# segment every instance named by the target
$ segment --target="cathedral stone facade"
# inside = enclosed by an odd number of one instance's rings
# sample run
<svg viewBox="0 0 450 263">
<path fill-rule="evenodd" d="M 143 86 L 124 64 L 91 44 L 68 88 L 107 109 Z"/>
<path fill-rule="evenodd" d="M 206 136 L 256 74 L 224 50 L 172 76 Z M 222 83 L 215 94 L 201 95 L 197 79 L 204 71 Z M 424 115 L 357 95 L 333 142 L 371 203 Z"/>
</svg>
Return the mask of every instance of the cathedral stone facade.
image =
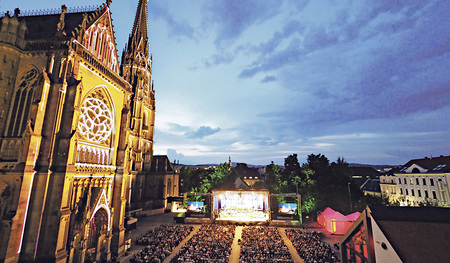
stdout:
<svg viewBox="0 0 450 263">
<path fill-rule="evenodd" d="M 7 13 L 1 18 L 0 47 L 0 148 L 0 262 L 80 262 L 107 261 L 124 253 L 125 241 L 125 213 L 131 201 L 133 185 L 137 177 L 149 177 L 152 160 L 155 108 L 155 95 L 152 83 L 152 59 L 149 51 L 147 25 L 147 0 L 139 0 L 133 27 L 126 47 L 119 62 L 110 10 L 111 0 L 107 0 L 105 4 L 93 10 L 70 9 L 63 5 L 60 12 L 22 13 L 17 8 L 13 14 Z"/>
</svg>

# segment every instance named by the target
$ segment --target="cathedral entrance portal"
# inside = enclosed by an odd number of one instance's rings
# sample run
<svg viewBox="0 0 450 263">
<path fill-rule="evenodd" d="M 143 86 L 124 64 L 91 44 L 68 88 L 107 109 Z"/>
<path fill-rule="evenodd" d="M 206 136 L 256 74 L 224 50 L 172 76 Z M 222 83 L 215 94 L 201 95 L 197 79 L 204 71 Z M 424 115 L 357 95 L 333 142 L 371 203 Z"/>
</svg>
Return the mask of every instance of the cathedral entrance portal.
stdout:
<svg viewBox="0 0 450 263">
<path fill-rule="evenodd" d="M 85 262 L 105 262 L 109 259 L 110 251 L 110 234 L 108 228 L 109 217 L 108 212 L 103 208 L 99 208 L 92 218 L 90 222 L 87 237 L 87 247 L 85 259 Z"/>
</svg>

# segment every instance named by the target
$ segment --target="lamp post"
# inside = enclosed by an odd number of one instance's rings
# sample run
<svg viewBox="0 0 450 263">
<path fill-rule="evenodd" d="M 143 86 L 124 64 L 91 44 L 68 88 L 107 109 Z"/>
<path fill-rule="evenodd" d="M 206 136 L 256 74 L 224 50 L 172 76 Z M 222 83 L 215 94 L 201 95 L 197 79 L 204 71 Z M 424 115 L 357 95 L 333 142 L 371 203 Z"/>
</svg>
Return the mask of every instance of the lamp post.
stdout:
<svg viewBox="0 0 450 263">
<path fill-rule="evenodd" d="M 350 207 L 350 211 L 353 212 L 352 205 L 351 195 L 350 186 L 350 184 L 352 183 L 348 182 L 348 187 L 349 199 Z"/>
<path fill-rule="evenodd" d="M 298 181 L 296 184 L 296 191 L 298 203 L 298 208 L 297 208 L 299 216 L 300 225 L 302 225 L 302 219 L 301 204 L 301 195 L 299 194 L 298 185 Z"/>
</svg>

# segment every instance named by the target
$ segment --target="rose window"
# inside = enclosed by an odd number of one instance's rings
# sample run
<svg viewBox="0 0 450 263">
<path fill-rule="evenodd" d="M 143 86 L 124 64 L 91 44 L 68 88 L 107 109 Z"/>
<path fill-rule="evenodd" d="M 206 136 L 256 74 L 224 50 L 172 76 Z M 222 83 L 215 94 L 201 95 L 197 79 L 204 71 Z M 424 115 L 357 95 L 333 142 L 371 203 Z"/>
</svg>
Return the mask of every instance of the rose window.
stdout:
<svg viewBox="0 0 450 263">
<path fill-rule="evenodd" d="M 102 101 L 96 98 L 91 98 L 86 99 L 83 104 L 81 110 L 81 115 L 79 121 L 78 128 L 82 135 L 91 142 L 100 143 L 108 139 L 111 133 L 112 129 L 112 115 L 110 110 L 106 104 Z"/>
</svg>

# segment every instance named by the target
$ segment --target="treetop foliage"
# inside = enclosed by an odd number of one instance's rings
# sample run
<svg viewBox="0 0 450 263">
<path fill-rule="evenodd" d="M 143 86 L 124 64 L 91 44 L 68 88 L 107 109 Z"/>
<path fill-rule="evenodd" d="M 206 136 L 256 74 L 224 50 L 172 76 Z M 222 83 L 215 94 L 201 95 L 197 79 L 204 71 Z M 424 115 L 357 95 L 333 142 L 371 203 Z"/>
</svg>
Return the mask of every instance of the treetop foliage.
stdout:
<svg viewBox="0 0 450 263">
<path fill-rule="evenodd" d="M 289 193 L 301 193 L 302 211 L 307 213 L 323 211 L 326 207 L 330 207 L 343 213 L 349 213 L 357 211 L 362 211 L 366 205 L 386 203 L 380 198 L 365 196 L 357 184 L 352 179 L 352 172 L 343 157 L 339 157 L 335 162 L 330 162 L 327 157 L 319 153 L 307 155 L 307 162 L 300 165 L 297 154 L 290 155 L 285 158 L 284 169 L 281 168 L 273 162 L 265 167 L 265 175 L 264 180 L 253 185 L 253 189 L 267 189 L 272 193 L 276 194 Z M 229 163 L 222 163 L 217 168 L 203 169 L 193 169 L 183 167 L 180 171 L 180 192 L 195 192 L 206 193 L 212 190 L 223 189 L 235 189 L 235 182 L 238 177 L 237 172 L 231 167 Z"/>
</svg>

